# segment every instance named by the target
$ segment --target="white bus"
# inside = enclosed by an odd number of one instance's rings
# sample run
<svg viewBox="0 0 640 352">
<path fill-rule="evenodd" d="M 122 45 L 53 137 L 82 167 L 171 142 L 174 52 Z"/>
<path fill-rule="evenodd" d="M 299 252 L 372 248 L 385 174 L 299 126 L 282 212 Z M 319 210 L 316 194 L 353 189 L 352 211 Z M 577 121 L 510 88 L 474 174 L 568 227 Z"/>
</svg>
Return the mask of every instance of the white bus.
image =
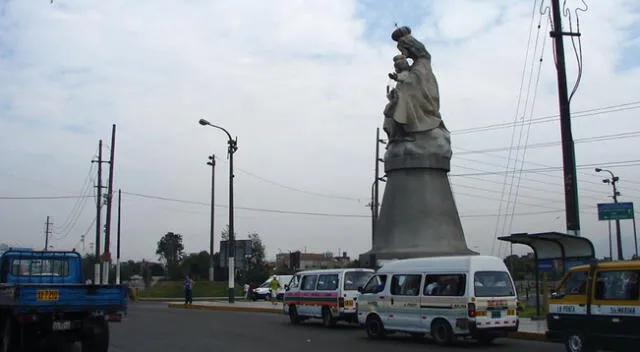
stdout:
<svg viewBox="0 0 640 352">
<path fill-rule="evenodd" d="M 508 332 L 517 332 L 519 321 L 517 306 L 517 294 L 511 277 L 503 261 L 498 257 L 474 255 L 407 259 L 390 262 L 381 267 L 360 291 L 357 303 L 358 322 L 364 326 L 369 337 L 374 338 L 383 338 L 387 332 L 404 332 L 420 338 L 428 333 L 439 344 L 444 345 L 449 344 L 459 337 L 471 337 L 482 343 L 489 343 L 498 337 L 506 336 Z"/>
</svg>

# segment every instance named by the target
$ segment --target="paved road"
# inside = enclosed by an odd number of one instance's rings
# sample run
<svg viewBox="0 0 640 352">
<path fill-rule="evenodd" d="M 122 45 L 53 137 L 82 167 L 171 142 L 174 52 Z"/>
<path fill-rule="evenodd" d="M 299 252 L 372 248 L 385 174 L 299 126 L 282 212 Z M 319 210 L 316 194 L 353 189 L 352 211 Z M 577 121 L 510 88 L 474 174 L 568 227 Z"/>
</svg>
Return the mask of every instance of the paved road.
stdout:
<svg viewBox="0 0 640 352">
<path fill-rule="evenodd" d="M 397 336 L 386 341 L 373 341 L 368 339 L 364 331 L 354 326 L 341 325 L 333 329 L 327 329 L 314 322 L 306 322 L 299 326 L 290 326 L 286 316 L 266 313 L 255 313 L 169 309 L 164 304 L 146 303 L 130 303 L 130 311 L 126 321 L 119 324 L 112 324 L 111 345 L 111 352 L 184 351 L 217 351 L 254 352 L 258 349 L 281 352 L 300 351 L 310 352 L 345 351 L 389 352 L 390 348 L 395 352 L 410 351 L 510 351 L 526 352 L 531 351 L 560 352 L 564 350 L 562 345 L 506 339 L 497 340 L 494 346 L 486 347 L 474 346 L 470 343 L 452 348 L 437 347 L 427 340 L 415 341 L 403 336 Z"/>
</svg>

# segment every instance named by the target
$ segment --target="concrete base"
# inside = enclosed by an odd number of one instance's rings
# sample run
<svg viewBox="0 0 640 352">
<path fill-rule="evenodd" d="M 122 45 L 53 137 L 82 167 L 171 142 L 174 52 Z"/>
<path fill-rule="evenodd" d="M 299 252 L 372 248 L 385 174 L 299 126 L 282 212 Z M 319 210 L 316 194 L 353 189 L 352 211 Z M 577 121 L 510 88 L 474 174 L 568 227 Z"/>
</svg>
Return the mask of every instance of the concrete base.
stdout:
<svg viewBox="0 0 640 352">
<path fill-rule="evenodd" d="M 387 175 L 387 180 L 379 216 L 373 241 L 373 248 L 365 256 L 375 254 L 377 259 L 403 259 L 407 258 L 458 255 L 473 255 L 478 253 L 471 251 L 467 246 L 456 205 L 452 193 L 447 172 L 441 169 L 416 168 L 392 170 Z"/>
</svg>

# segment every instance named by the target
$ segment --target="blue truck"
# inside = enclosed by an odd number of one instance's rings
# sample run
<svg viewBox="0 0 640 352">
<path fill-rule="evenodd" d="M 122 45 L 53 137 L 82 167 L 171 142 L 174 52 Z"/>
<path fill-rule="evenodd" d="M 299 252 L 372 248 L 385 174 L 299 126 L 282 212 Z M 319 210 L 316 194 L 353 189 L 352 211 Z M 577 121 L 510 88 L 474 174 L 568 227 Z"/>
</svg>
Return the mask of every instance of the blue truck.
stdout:
<svg viewBox="0 0 640 352">
<path fill-rule="evenodd" d="M 9 249 L 0 255 L 0 352 L 25 351 L 43 348 L 48 351 L 65 350 L 77 342 L 81 344 L 83 352 L 106 352 L 109 348 L 109 322 L 120 322 L 127 311 L 127 287 L 123 285 L 97 284 L 85 283 L 83 279 L 81 255 L 74 251 L 37 251 L 26 249 Z"/>
</svg>

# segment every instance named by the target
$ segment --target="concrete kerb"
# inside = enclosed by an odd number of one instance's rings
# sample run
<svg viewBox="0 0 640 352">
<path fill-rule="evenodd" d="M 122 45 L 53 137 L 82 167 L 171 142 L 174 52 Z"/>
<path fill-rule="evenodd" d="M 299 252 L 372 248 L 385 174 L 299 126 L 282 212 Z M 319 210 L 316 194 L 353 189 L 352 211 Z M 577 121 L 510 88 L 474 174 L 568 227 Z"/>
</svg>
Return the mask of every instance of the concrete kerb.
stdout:
<svg viewBox="0 0 640 352">
<path fill-rule="evenodd" d="M 276 313 L 283 314 L 282 308 L 251 307 L 233 306 L 219 306 L 211 305 L 213 306 L 203 305 L 187 305 L 179 303 L 169 303 L 167 308 L 178 309 L 184 309 L 203 310 L 226 311 L 256 312 L 267 313 Z"/>
<path fill-rule="evenodd" d="M 179 303 L 169 303 L 167 308 L 178 309 L 209 310 L 216 311 L 229 311 L 252 312 L 284 314 L 282 308 L 243 307 L 241 306 L 220 306 L 190 305 L 186 305 Z M 520 332 L 509 333 L 508 337 L 514 339 L 535 341 L 544 342 L 548 342 L 545 334 L 541 333 L 518 331 Z"/>
<path fill-rule="evenodd" d="M 136 297 L 135 301 L 148 302 L 184 302 L 184 298 L 165 298 L 145 297 Z M 193 300 L 194 302 L 199 301 L 213 301 L 226 300 L 229 298 L 227 297 L 194 297 Z"/>
</svg>

